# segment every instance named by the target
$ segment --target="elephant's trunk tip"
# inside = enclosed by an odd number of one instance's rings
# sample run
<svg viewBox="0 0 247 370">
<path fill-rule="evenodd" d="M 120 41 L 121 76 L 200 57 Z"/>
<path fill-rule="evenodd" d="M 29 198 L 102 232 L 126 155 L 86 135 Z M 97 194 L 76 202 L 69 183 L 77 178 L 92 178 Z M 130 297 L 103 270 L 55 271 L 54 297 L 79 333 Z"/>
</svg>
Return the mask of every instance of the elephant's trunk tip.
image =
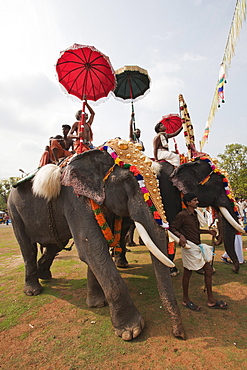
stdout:
<svg viewBox="0 0 247 370">
<path fill-rule="evenodd" d="M 172 332 L 173 336 L 177 338 L 178 339 L 182 340 L 186 340 L 187 338 L 186 339 L 186 334 L 183 327 L 182 323 L 178 324 L 177 324 L 173 327 Z"/>
</svg>

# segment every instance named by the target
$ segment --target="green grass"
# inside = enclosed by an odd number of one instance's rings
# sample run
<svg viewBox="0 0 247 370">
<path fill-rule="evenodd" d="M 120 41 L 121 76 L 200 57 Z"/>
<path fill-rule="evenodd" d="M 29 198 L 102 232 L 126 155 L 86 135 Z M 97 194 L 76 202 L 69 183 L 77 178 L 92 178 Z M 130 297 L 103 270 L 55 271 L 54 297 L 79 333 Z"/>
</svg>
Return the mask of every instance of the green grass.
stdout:
<svg viewBox="0 0 247 370">
<path fill-rule="evenodd" d="M 125 368 L 125 370 L 148 369 L 162 370 L 197 369 L 245 369 L 247 359 L 246 348 L 247 324 L 245 319 L 247 299 L 247 264 L 242 266 L 239 274 L 233 274 L 231 267 L 220 262 L 220 257 L 223 252 L 222 246 L 217 248 L 214 264 L 216 271 L 213 277 L 213 288 L 215 296 L 228 302 L 229 308 L 225 311 L 211 310 L 206 307 L 206 296 L 203 290 L 204 285 L 203 276 L 192 273 L 190 297 L 204 309 L 200 312 L 192 312 L 181 306 L 181 287 L 182 263 L 179 247 L 177 251 L 176 264 L 181 272 L 178 276 L 172 279 L 174 289 L 180 308 L 185 329 L 188 337 L 186 341 L 179 341 L 172 336 L 170 320 L 166 311 L 160 302 L 150 257 L 144 247 L 134 247 L 127 255 L 132 268 L 125 270 L 119 270 L 125 281 L 136 306 L 144 318 L 146 325 L 139 337 L 130 342 L 125 342 L 115 336 L 109 314 L 109 307 L 98 309 L 89 309 L 86 305 L 86 266 L 78 258 L 75 248 L 70 252 L 63 251 L 55 260 L 52 269 L 54 278 L 50 281 L 41 281 L 44 291 L 40 296 L 28 297 L 23 294 L 24 272 L 23 263 L 20 259 L 19 265 L 9 265 L 9 258 L 18 259 L 20 252 L 12 232 L 12 228 L 2 228 L 6 234 L 0 238 L 1 261 L 8 260 L 7 266 L 1 265 L 0 296 L 0 355 L 1 369 L 49 369 L 60 370 Z M 247 259 L 247 240 L 244 236 L 245 259 Z"/>
</svg>

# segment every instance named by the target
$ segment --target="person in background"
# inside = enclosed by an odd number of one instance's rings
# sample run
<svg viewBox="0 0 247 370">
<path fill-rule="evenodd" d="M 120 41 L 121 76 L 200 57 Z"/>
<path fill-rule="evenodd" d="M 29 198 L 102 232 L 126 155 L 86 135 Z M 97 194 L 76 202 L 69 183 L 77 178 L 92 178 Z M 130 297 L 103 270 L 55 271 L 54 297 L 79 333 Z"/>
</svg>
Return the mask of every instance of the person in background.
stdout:
<svg viewBox="0 0 247 370">
<path fill-rule="evenodd" d="M 242 236 L 240 232 L 236 231 L 235 239 L 234 242 L 234 246 L 235 250 L 239 263 L 239 264 L 243 264 L 244 262 L 243 247 L 243 243 Z M 228 264 L 230 263 L 230 259 L 228 262 L 229 257 L 227 253 L 228 252 L 224 252 L 224 253 L 221 258 L 221 259 L 224 263 Z"/>
<path fill-rule="evenodd" d="M 8 213 L 6 213 L 4 219 L 6 225 L 10 224 L 9 223 L 9 217 Z"/>
<path fill-rule="evenodd" d="M 244 200 L 237 197 L 234 199 L 236 200 L 236 204 L 238 208 L 238 212 L 240 217 L 239 218 L 239 222 L 243 227 L 244 225 L 244 217 L 245 215 L 244 210 L 246 206 Z"/>
<path fill-rule="evenodd" d="M 244 226 L 247 222 L 247 216 L 246 218 L 247 214 L 247 199 L 244 199 L 243 204 L 243 210 L 244 218 L 243 220 Z"/>
<path fill-rule="evenodd" d="M 243 199 L 236 198 L 238 209 L 239 213 L 241 217 L 241 221 L 244 223 L 246 223 L 246 214 L 245 210 L 247 206 L 247 204 L 245 200 Z"/>
<path fill-rule="evenodd" d="M 196 210 L 199 202 L 196 195 L 193 193 L 186 193 L 183 198 L 183 202 L 187 208 L 178 213 L 174 221 L 171 223 L 170 228 L 171 232 L 179 238 L 179 245 L 181 246 L 182 260 L 184 269 L 182 278 L 183 298 L 182 304 L 189 309 L 193 311 L 200 311 L 201 307 L 193 303 L 189 296 L 189 284 L 192 273 L 192 271 L 196 271 L 202 268 L 204 269 L 204 276 L 207 293 L 207 306 L 212 309 L 223 309 L 227 308 L 227 303 L 223 301 L 217 301 L 214 297 L 212 290 L 212 281 L 213 269 L 210 264 L 213 254 L 210 246 L 201 243 L 200 234 L 209 234 L 216 237 L 216 230 L 210 230 L 200 229 L 200 224 L 198 219 Z M 190 249 L 185 248 L 187 240 L 190 241 Z"/>
<path fill-rule="evenodd" d="M 234 246 L 237 257 L 240 264 L 244 263 L 243 246 L 243 242 L 241 233 L 236 231 L 235 239 L 234 242 Z M 244 215 L 243 210 L 243 201 L 237 197 L 236 198 L 236 204 L 238 209 L 239 217 L 241 223 Z M 223 262 L 227 264 L 230 263 L 230 259 L 228 262 L 229 257 L 226 251 L 222 256 L 221 259 Z"/>
</svg>

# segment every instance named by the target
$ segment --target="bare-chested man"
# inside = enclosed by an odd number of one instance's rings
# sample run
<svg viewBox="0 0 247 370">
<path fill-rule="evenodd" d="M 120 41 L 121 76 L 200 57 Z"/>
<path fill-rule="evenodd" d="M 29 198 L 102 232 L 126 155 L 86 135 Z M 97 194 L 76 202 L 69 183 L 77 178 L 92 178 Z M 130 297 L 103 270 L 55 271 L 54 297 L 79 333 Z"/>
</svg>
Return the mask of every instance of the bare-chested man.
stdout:
<svg viewBox="0 0 247 370">
<path fill-rule="evenodd" d="M 63 124 L 62 127 L 63 137 L 66 151 L 67 150 L 72 150 L 73 152 L 73 144 L 74 144 L 73 140 L 67 137 L 68 134 L 71 128 L 71 126 L 67 124 Z"/>
<path fill-rule="evenodd" d="M 82 110 L 78 111 L 75 116 L 77 120 L 72 126 L 67 136 L 68 139 L 75 139 L 74 144 L 74 149 L 78 154 L 85 151 L 89 150 L 92 145 L 92 141 L 93 137 L 91 126 L 93 122 L 95 114 L 93 110 L 86 101 L 85 105 L 88 109 L 90 114 L 90 118 L 88 120 L 88 115 L 89 114 L 85 113 L 84 127 L 82 131 L 81 128 L 81 124 Z M 80 139 L 82 136 L 83 140 L 82 151 L 80 151 Z M 76 134 L 73 133 L 76 132 Z"/>
</svg>

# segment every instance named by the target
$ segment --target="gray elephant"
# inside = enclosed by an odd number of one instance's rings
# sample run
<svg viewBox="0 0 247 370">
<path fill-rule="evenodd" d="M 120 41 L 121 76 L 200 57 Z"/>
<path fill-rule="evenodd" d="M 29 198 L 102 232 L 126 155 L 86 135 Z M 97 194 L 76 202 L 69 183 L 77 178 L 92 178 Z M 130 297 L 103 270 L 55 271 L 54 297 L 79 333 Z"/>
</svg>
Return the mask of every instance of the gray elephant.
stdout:
<svg viewBox="0 0 247 370">
<path fill-rule="evenodd" d="M 187 163 L 183 164 L 174 171 L 174 167 L 169 162 L 159 162 L 159 166 L 155 166 L 159 181 L 159 185 L 167 220 L 170 224 L 174 220 L 177 213 L 181 211 L 182 207 L 181 202 L 181 193 L 193 192 L 197 195 L 200 202 L 198 206 L 203 207 L 213 206 L 219 214 L 222 230 L 225 249 L 233 262 L 233 271 L 237 273 L 239 270 L 239 262 L 235 253 L 234 242 L 236 231 L 244 232 L 241 226 L 238 222 L 237 216 L 233 209 L 233 203 L 226 194 L 226 188 L 227 184 L 223 174 L 213 172 L 212 169 L 213 164 L 209 158 L 200 159 Z M 123 252 L 118 256 L 117 261 L 119 267 L 129 266 L 125 254 L 125 249 L 123 244 Z M 176 254 L 168 254 L 169 259 L 173 261 Z M 174 266 L 173 270 L 177 269 Z M 206 182 L 203 183 L 206 178 Z"/>
<path fill-rule="evenodd" d="M 68 243 L 69 239 L 73 237 L 80 259 L 88 265 L 87 286 L 87 297 L 86 302 L 89 307 L 101 307 L 109 303 L 111 318 L 116 334 L 126 340 L 130 340 L 138 336 L 144 327 L 143 318 L 132 302 L 124 282 L 118 272 L 110 255 L 107 241 L 103 235 L 91 206 L 90 199 L 101 205 L 106 219 L 110 224 L 113 216 L 130 217 L 134 220 L 144 241 L 152 250 L 151 256 L 156 276 L 159 293 L 163 304 L 167 309 L 171 318 L 173 336 L 185 338 L 179 308 L 174 293 L 170 276 L 170 267 L 174 265 L 167 257 L 166 234 L 162 228 L 156 223 L 145 201 L 134 176 L 128 169 L 114 165 L 114 160 L 107 152 L 99 150 L 92 150 L 74 157 L 67 166 L 62 176 L 62 186 L 60 181 L 61 171 L 57 166 L 47 165 L 40 169 L 34 179 L 35 190 L 32 189 L 32 182 L 28 180 L 12 190 L 8 202 L 8 207 L 13 224 L 14 232 L 19 243 L 25 264 L 25 285 L 24 292 L 28 295 L 36 295 L 41 293 L 42 289 L 39 279 L 51 278 L 50 267 L 56 254 Z M 44 254 L 37 263 L 37 243 L 46 247 Z M 161 263 L 158 258 L 166 263 L 168 267 Z"/>
<path fill-rule="evenodd" d="M 234 204 L 233 199 L 227 195 L 230 191 L 226 177 L 217 169 L 209 157 L 203 157 L 203 159 L 199 158 L 191 162 L 183 164 L 177 168 L 169 180 L 169 176 L 172 171 L 171 165 L 167 164 L 162 164 L 162 169 L 159 178 L 162 197 L 168 221 L 172 222 L 177 212 L 181 209 L 180 200 L 180 194 L 176 193 L 177 189 L 183 193 L 191 192 L 196 194 L 200 203 L 198 207 L 206 207 L 210 206 L 214 207 L 217 212 L 222 214 L 223 234 L 224 246 L 226 251 L 233 262 L 233 271 L 237 273 L 239 270 L 239 263 L 234 246 L 234 242 L 236 231 L 244 232 L 241 226 L 238 222 L 238 218 L 234 208 Z M 174 185 L 173 193 L 169 186 Z"/>
</svg>

